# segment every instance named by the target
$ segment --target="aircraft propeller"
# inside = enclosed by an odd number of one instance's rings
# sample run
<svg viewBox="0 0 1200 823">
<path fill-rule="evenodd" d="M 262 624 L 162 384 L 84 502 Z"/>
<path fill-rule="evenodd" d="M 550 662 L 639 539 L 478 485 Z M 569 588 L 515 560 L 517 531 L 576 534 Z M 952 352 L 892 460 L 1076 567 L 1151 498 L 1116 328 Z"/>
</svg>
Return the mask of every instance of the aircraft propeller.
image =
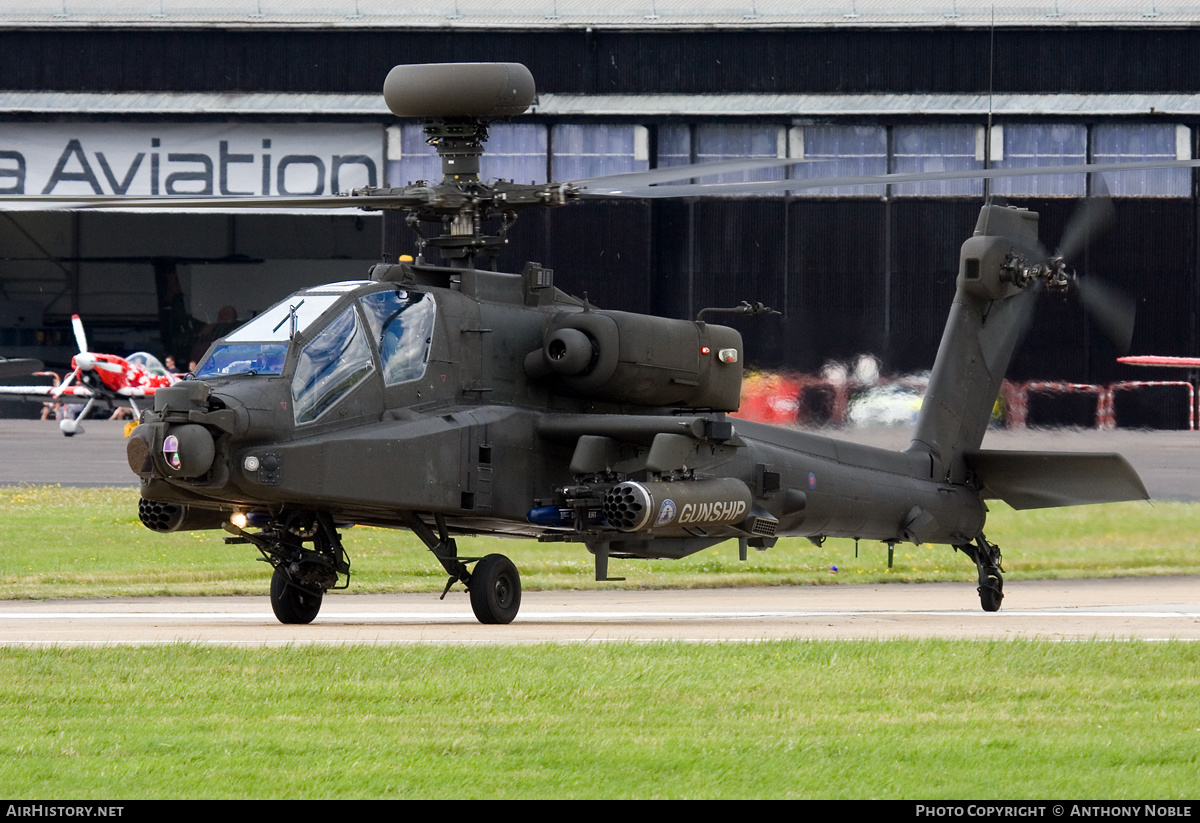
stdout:
<svg viewBox="0 0 1200 823">
<path fill-rule="evenodd" d="M 76 343 L 80 354 L 84 354 L 89 352 L 88 343 L 85 330 L 83 324 L 78 314 L 72 315 L 72 327 Z"/>
<path fill-rule="evenodd" d="M 1132 297 L 1094 274 L 1076 275 L 1074 279 L 1081 303 L 1100 327 L 1115 343 L 1121 354 L 1125 354 L 1130 350 L 1136 315 L 1136 303 Z M 1065 260 L 1072 259 L 1088 245 L 1115 224 L 1115 209 L 1102 176 L 1098 175 L 1093 178 L 1093 194 L 1080 202 L 1065 230 L 1056 255 Z"/>
<path fill-rule="evenodd" d="M 1126 354 L 1130 351 L 1136 316 L 1136 303 L 1129 295 L 1094 275 L 1090 275 L 1085 278 L 1078 278 L 1077 283 L 1081 303 L 1090 314 L 1095 322 L 1108 334 L 1122 355 Z"/>
<path fill-rule="evenodd" d="M 123 372 L 122 366 L 99 359 L 94 353 L 89 351 L 86 333 L 81 318 L 77 314 L 72 316 L 71 322 L 76 344 L 79 350 L 75 358 L 76 369 L 71 371 L 59 386 L 57 386 L 52 396 L 56 398 L 61 397 L 63 393 L 74 381 L 78 374 L 99 369 L 116 373 Z"/>
</svg>

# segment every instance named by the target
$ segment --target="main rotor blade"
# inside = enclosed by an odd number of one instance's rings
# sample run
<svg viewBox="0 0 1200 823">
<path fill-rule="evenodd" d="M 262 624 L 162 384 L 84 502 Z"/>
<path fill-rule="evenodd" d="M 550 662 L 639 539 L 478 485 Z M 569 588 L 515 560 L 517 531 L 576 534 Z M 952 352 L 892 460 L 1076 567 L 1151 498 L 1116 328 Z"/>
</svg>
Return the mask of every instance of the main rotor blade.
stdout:
<svg viewBox="0 0 1200 823">
<path fill-rule="evenodd" d="M 592 194 L 620 192 L 633 186 L 647 186 L 660 183 L 701 178 L 724 174 L 741 173 L 808 163 L 832 162 L 824 159 L 782 158 L 770 158 L 699 163 L 665 167 L 646 171 L 622 173 L 570 181 L 568 182 Z"/>
<path fill-rule="evenodd" d="M 1131 297 L 1117 288 L 1093 275 L 1077 278 L 1077 287 L 1080 300 L 1096 322 L 1115 344 L 1120 354 L 1125 354 L 1130 350 L 1136 317 L 1136 303 Z"/>
<path fill-rule="evenodd" d="M 425 196 L 416 194 L 394 195 L 338 195 L 284 196 L 216 196 L 210 197 L 169 195 L 141 197 L 99 195 L 95 196 L 31 195 L 0 199 L 0 206 L 7 204 L 35 204 L 69 210 L 102 209 L 183 209 L 188 210 L 218 208 L 321 209 L 344 208 L 377 209 L 422 205 L 428 200 Z"/>
<path fill-rule="evenodd" d="M 956 180 L 1106 172 L 1113 173 L 1159 169 L 1200 167 L 1200 160 L 1070 165 L 1001 169 L 981 169 L 912 173 L 900 173 L 725 183 L 702 183 L 671 185 L 651 185 L 660 182 L 825 161 L 779 158 L 697 164 L 556 184 L 579 192 L 583 198 L 655 198 L 740 195 L 855 186 L 891 185 Z M 31 195 L 0 199 L 0 207 L 40 206 L 68 210 L 95 209 L 227 209 L 231 208 L 296 209 L 356 208 L 365 210 L 400 209 L 430 205 L 437 187 L 411 187 L 400 193 L 363 195 L 251 196 L 182 197 L 173 195 L 144 197 Z"/>
<path fill-rule="evenodd" d="M 732 183 L 718 183 L 663 186 L 646 186 L 608 192 L 604 195 L 585 192 L 583 196 L 614 196 L 638 198 L 717 196 L 795 191 L 810 189 L 853 186 L 888 185 L 970 179 L 991 179 L 1028 176 L 1106 172 L 1123 172 L 1159 169 L 1200 167 L 1200 160 L 1128 162 L 1125 163 L 1089 164 L 1002 169 L 983 169 L 936 172 L 904 173 Z"/>
<path fill-rule="evenodd" d="M 76 314 L 72 316 L 71 324 L 80 354 L 88 352 L 88 345 L 85 331 L 80 316 Z"/>
<path fill-rule="evenodd" d="M 39 360 L 27 358 L 8 359 L 0 357 L 0 379 L 9 379 L 26 376 L 44 370 L 44 364 Z"/>
<path fill-rule="evenodd" d="M 1067 224 L 1059 245 L 1058 256 L 1069 261 L 1090 243 L 1115 223 L 1115 208 L 1102 177 L 1097 175 L 1093 183 L 1093 194 L 1081 201 Z"/>
</svg>

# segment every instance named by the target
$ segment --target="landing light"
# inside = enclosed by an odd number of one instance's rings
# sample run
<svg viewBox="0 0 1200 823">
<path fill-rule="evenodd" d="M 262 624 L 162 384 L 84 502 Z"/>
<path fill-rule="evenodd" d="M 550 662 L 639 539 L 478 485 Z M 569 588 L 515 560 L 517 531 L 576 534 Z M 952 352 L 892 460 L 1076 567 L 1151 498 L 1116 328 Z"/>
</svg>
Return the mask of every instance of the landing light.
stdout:
<svg viewBox="0 0 1200 823">
<path fill-rule="evenodd" d="M 240 512 L 236 512 L 230 516 L 229 522 L 237 528 L 242 529 L 246 527 L 247 523 L 247 514 Z"/>
<path fill-rule="evenodd" d="M 256 472 L 260 466 L 260 462 L 258 457 L 254 455 L 247 455 L 243 461 L 243 469 L 249 472 Z"/>
</svg>

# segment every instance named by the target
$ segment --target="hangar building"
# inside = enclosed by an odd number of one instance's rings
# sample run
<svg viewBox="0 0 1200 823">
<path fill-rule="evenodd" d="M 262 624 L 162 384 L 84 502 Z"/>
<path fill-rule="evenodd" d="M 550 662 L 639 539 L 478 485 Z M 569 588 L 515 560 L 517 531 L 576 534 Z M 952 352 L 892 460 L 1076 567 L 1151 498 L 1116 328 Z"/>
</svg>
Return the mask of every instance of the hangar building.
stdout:
<svg viewBox="0 0 1200 823">
<path fill-rule="evenodd" d="M 1196 158 L 1200 123 L 1200 10 L 1177 0 L 929 0 L 920 4 L 895 0 L 617 0 L 427 0 L 411 11 L 390 0 L 9 0 L 0 11 L 0 195 L 15 199 L 36 194 L 305 194 L 439 177 L 418 124 L 397 121 L 382 102 L 382 78 L 398 62 L 516 61 L 528 65 L 538 82 L 538 102 L 528 114 L 493 126 L 482 173 L 524 182 L 573 179 L 706 160 L 782 156 L 818 161 L 775 174 L 822 175 Z M 604 201 L 521 216 L 500 264 L 510 271 L 533 259 L 556 270 L 556 283 L 605 307 L 692 318 L 703 308 L 757 300 L 784 311 L 782 318 L 738 320 L 751 365 L 813 371 L 829 359 L 876 353 L 890 373 L 929 368 L 952 294 L 958 251 L 988 194 L 1040 211 L 1043 241 L 1053 247 L 1083 195 L 1104 184 L 1115 199 L 1119 223 L 1075 264 L 1131 293 L 1139 305 L 1136 354 L 1200 355 L 1197 187 L 1194 171 L 1107 174 L 1102 184 L 1081 175 L 972 180 L 711 199 Z M 32 202 L 0 210 L 0 354 L 34 356 L 62 366 L 74 352 L 68 318 L 82 314 L 95 350 L 172 352 L 189 359 L 230 312 L 242 320 L 304 284 L 359 277 L 380 257 L 413 251 L 402 217 L 330 212 L 53 212 Z M 1018 378 L 1102 382 L 1132 377 L 1110 344 L 1071 299 L 1047 295 L 1013 370 Z"/>
</svg>

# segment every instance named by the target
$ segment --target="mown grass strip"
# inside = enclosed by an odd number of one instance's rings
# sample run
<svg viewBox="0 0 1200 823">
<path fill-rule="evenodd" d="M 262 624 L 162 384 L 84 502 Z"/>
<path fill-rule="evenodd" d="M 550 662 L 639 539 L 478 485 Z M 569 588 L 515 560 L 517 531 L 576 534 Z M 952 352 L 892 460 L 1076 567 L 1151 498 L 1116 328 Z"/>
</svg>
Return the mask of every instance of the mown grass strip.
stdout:
<svg viewBox="0 0 1200 823">
<path fill-rule="evenodd" d="M 1200 795 L 1198 644 L 903 641 L 877 643 L 788 641 L 757 644 L 576 645 L 508 648 L 360 647 L 253 650 L 213 647 L 0 650 L 0 783 L 11 798 L 544 798 L 1179 798 Z"/>
<path fill-rule="evenodd" d="M 224 532 L 212 531 L 159 535 L 142 528 L 136 517 L 137 490 L 21 486 L 0 488 L 0 598 L 18 598 L 265 593 L 270 571 L 251 546 L 223 544 Z M 886 548 L 880 543 L 829 540 L 820 548 L 803 539 L 786 539 L 766 552 L 751 551 L 747 562 L 739 562 L 735 540 L 678 561 L 613 560 L 609 573 L 627 578 L 624 583 L 595 583 L 592 558 L 580 545 L 465 537 L 458 541 L 462 552 L 479 556 L 492 552 L 508 554 L 518 566 L 525 589 L 640 588 L 691 588 L 729 586 L 828 584 L 847 582 L 973 580 L 973 564 L 947 546 L 897 546 L 894 568 L 887 569 Z M 1017 513 L 996 503 L 987 526 L 988 537 L 1002 546 L 1009 579 L 1200 573 L 1200 552 L 1195 552 L 1195 536 L 1200 530 L 1200 503 L 1132 503 Z M 351 592 L 439 591 L 446 578 L 427 550 L 408 532 L 358 527 L 343 533 L 354 571 Z"/>
</svg>

